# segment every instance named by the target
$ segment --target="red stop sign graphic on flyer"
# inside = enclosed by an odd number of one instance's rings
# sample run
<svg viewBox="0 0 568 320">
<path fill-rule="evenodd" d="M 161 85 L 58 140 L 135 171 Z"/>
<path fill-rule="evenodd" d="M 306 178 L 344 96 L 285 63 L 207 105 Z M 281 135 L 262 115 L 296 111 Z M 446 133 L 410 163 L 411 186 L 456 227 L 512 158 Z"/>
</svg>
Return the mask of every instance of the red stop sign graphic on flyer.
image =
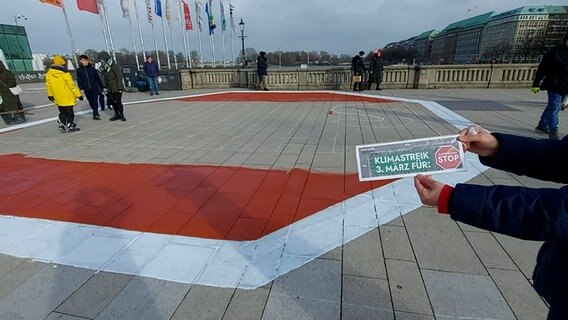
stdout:
<svg viewBox="0 0 568 320">
<path fill-rule="evenodd" d="M 452 146 L 442 146 L 437 150 L 435 154 L 436 160 L 436 164 L 443 169 L 447 170 L 450 169 L 454 169 L 458 167 L 461 163 L 461 159 L 459 150 Z"/>
</svg>

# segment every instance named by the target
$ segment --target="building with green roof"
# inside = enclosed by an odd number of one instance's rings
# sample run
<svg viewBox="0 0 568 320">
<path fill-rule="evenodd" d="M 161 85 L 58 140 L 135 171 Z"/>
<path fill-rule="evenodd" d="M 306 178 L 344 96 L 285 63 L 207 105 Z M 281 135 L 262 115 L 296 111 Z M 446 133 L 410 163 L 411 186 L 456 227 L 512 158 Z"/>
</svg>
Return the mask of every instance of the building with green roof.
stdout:
<svg viewBox="0 0 568 320">
<path fill-rule="evenodd" d="M 484 27 L 496 13 L 493 11 L 486 13 L 452 23 L 450 24 L 433 38 L 430 58 L 434 62 L 438 61 L 445 63 L 472 63 L 478 60 L 480 49 L 481 35 Z"/>
</svg>

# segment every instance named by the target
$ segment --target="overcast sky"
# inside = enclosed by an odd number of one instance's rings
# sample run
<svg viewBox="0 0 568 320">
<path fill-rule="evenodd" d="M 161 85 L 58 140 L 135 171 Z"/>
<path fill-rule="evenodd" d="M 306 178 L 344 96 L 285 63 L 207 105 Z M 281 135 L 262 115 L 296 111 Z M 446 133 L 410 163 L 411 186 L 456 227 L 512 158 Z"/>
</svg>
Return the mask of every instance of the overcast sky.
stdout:
<svg viewBox="0 0 568 320">
<path fill-rule="evenodd" d="M 451 22 L 491 11 L 503 11 L 525 5 L 562 4 L 563 0 L 480 0 L 476 1 L 436 0 L 423 1 L 415 0 L 342 0 L 232 0 L 235 9 L 235 18 L 237 24 L 242 16 L 246 24 L 246 46 L 265 51 L 288 50 L 313 50 L 353 54 L 358 51 L 379 48 L 390 42 L 407 38 L 431 29 L 441 30 Z M 70 46 L 61 9 L 51 5 L 43 4 L 38 0 L 0 0 L 4 4 L 0 13 L 0 24 L 14 24 L 14 15 L 24 15 L 28 17 L 27 21 L 20 20 L 26 27 L 33 53 L 71 52 Z M 104 45 L 99 15 L 77 10 L 76 0 L 65 0 L 75 42 L 79 50 L 91 48 L 102 50 Z M 109 12 L 115 47 L 133 49 L 127 18 L 123 19 L 119 0 L 105 0 Z M 146 21 L 145 0 L 135 0 L 139 8 L 145 47 L 153 50 L 154 46 L 150 24 Z M 202 37 L 204 56 L 207 60 L 211 56 L 208 33 L 204 30 Z M 155 16 L 158 46 L 163 50 L 164 43 L 160 19 Z M 175 36 L 177 51 L 182 51 L 181 25 L 175 22 Z M 222 58 L 221 32 L 214 35 L 217 60 Z M 192 50 L 198 50 L 197 31 L 190 31 L 190 45 Z M 227 60 L 231 55 L 230 28 L 225 37 Z M 219 0 L 214 0 L 213 11 L 219 26 Z M 196 26 L 195 0 L 189 0 L 195 30 Z M 234 38 L 234 46 L 236 55 L 240 47 L 240 39 Z M 169 0 L 175 12 L 177 0 Z M 224 0 L 227 8 L 229 0 Z M 139 38 L 136 32 L 139 51 Z M 229 11 L 226 7 L 227 21 Z"/>
</svg>

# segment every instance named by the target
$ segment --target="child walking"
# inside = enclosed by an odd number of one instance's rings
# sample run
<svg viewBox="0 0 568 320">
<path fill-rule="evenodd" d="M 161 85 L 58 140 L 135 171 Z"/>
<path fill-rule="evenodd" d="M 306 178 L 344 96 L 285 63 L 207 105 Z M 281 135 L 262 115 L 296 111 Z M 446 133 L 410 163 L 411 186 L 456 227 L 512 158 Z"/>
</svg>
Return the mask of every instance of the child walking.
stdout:
<svg viewBox="0 0 568 320">
<path fill-rule="evenodd" d="M 78 89 L 75 85 L 72 77 L 65 65 L 67 61 L 59 55 L 53 57 L 53 63 L 46 74 L 46 86 L 48 98 L 51 101 L 55 103 L 59 110 L 58 126 L 62 132 L 72 132 L 80 130 L 74 122 L 74 114 L 73 107 L 75 106 L 77 98 L 82 101 L 83 97 Z"/>
</svg>

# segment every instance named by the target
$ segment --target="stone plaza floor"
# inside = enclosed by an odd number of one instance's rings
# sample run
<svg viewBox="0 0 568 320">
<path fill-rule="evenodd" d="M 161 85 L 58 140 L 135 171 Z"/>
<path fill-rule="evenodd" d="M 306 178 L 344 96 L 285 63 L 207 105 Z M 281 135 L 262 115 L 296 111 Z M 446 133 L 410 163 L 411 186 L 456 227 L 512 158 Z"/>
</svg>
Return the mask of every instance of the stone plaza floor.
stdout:
<svg viewBox="0 0 568 320">
<path fill-rule="evenodd" d="M 21 99 L 31 113 L 22 127 L 0 127 L 0 319 L 244 319 L 546 319 L 547 306 L 531 287 L 531 277 L 540 243 L 519 240 L 467 226 L 420 205 L 409 179 L 359 183 L 354 149 L 358 145 L 454 134 L 470 121 L 493 131 L 539 137 L 533 130 L 546 103 L 546 94 L 534 95 L 527 89 L 399 90 L 367 91 L 360 95 L 347 92 L 260 92 L 237 90 L 199 90 L 162 93 L 159 97 L 136 93 L 124 94 L 126 122 L 108 122 L 113 111 L 101 111 L 103 121 L 93 121 L 86 101 L 76 108 L 79 133 L 60 133 L 55 125 L 56 107 L 48 105 L 41 85 L 27 85 Z M 475 157 L 468 157 L 468 173 L 442 175 L 441 180 L 452 183 L 467 182 L 485 185 L 502 184 L 535 187 L 560 187 L 554 184 L 481 167 Z M 563 134 L 568 124 L 562 112 L 560 129 Z"/>
</svg>

